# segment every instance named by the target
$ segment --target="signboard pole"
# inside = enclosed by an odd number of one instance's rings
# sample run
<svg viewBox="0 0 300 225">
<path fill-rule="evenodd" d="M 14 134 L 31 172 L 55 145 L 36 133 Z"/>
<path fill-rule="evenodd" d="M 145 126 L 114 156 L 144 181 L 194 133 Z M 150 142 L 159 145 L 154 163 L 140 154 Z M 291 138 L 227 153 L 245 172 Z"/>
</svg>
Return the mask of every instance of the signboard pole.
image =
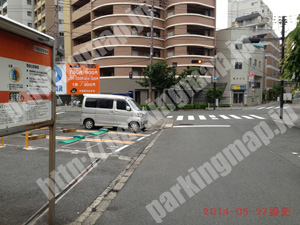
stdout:
<svg viewBox="0 0 300 225">
<path fill-rule="evenodd" d="M 55 185 L 54 187 L 55 180 L 54 173 L 51 172 L 55 170 L 55 127 L 54 125 L 49 127 L 49 221 L 49 225 L 53 225 L 54 224 L 55 210 Z"/>
<path fill-rule="evenodd" d="M 51 75 L 51 100 L 52 102 L 51 115 L 53 123 L 52 124 L 49 128 L 49 210 L 48 221 L 49 225 L 51 225 L 55 224 L 55 176 L 53 172 L 55 169 L 55 155 L 56 149 L 55 145 L 56 137 L 56 105 L 56 74 L 55 70 L 56 66 L 55 64 L 56 52 L 52 50 L 52 57 L 53 59 Z"/>
</svg>

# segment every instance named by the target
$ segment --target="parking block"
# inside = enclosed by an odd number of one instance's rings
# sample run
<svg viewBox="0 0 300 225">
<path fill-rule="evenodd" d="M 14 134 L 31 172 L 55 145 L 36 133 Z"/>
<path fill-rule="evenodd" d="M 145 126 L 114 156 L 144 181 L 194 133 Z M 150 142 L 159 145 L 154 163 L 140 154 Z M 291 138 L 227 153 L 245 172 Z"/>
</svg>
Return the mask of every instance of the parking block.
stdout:
<svg viewBox="0 0 300 225">
<path fill-rule="evenodd" d="M 97 132 L 91 133 L 88 134 L 91 135 L 100 135 L 108 132 L 110 130 L 106 129 L 101 129 Z"/>
<path fill-rule="evenodd" d="M 72 139 L 70 139 L 62 141 L 58 141 L 58 143 L 67 144 L 73 143 L 79 141 L 83 140 L 84 138 L 85 140 L 85 136 L 83 135 L 76 135 L 72 137 L 74 138 Z"/>
</svg>

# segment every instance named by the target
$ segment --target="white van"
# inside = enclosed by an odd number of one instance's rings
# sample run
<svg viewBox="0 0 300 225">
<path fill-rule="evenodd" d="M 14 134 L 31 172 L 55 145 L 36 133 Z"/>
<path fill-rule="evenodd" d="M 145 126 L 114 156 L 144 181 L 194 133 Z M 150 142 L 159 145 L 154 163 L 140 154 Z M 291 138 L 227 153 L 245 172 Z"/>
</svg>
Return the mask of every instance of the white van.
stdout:
<svg viewBox="0 0 300 225">
<path fill-rule="evenodd" d="M 84 94 L 84 97 L 82 105 L 82 114 L 80 123 L 84 125 L 86 129 L 92 129 L 96 126 L 105 126 L 120 127 L 124 129 L 130 128 L 134 132 L 145 129 L 147 124 L 147 112 L 141 110 L 139 106 L 136 104 L 132 98 L 124 96 L 113 95 L 97 94 Z"/>
</svg>

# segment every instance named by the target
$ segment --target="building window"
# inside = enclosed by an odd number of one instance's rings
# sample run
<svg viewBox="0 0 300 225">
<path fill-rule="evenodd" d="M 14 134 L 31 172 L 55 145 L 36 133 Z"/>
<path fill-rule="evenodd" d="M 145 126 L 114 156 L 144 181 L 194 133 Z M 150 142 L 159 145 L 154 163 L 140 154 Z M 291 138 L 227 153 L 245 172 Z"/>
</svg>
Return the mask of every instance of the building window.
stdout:
<svg viewBox="0 0 300 225">
<path fill-rule="evenodd" d="M 30 17 L 32 16 L 32 12 L 31 11 L 27 11 L 27 16 L 31 16 Z"/>
<path fill-rule="evenodd" d="M 64 36 L 64 32 L 59 32 L 59 36 L 63 37 Z"/>
<path fill-rule="evenodd" d="M 27 24 L 29 28 L 30 26 L 32 29 L 32 23 L 29 23 Z"/>
<path fill-rule="evenodd" d="M 235 69 L 242 69 L 242 62 L 236 62 L 235 65 Z"/>
<path fill-rule="evenodd" d="M 261 68 L 261 61 L 259 61 L 259 68 Z"/>
<path fill-rule="evenodd" d="M 240 50 L 242 50 L 242 44 L 235 44 L 235 49 Z"/>
<path fill-rule="evenodd" d="M 58 10 L 61 11 L 63 11 L 63 6 L 58 6 Z"/>
<path fill-rule="evenodd" d="M 254 59 L 254 67 L 258 66 L 257 65 L 257 59 Z"/>
<path fill-rule="evenodd" d="M 59 20 L 59 24 L 64 24 L 64 20 Z"/>
<path fill-rule="evenodd" d="M 31 0 L 27 0 L 27 4 L 30 5 L 32 5 L 32 1 Z"/>
</svg>

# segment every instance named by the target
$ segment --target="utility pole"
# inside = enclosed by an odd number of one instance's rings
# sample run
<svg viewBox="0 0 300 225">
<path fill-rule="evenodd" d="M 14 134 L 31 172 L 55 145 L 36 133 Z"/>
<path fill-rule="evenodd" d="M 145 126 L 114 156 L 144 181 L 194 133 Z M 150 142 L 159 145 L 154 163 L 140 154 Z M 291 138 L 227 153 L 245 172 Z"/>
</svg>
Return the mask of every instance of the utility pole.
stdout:
<svg viewBox="0 0 300 225">
<path fill-rule="evenodd" d="M 150 75 L 152 71 L 153 54 L 153 32 L 154 28 L 153 30 L 154 24 L 154 0 L 151 0 L 151 12 L 150 10 L 151 16 L 151 31 L 150 36 L 151 34 L 150 43 Z M 152 102 L 152 84 L 150 78 L 149 79 L 149 102 Z"/>
<path fill-rule="evenodd" d="M 282 16 L 282 39 L 281 37 L 282 41 L 282 59 L 284 58 L 285 48 L 284 44 L 285 38 L 285 30 L 286 16 Z M 283 119 L 283 99 L 284 93 L 283 95 L 284 89 L 284 81 L 285 80 L 281 79 L 281 86 L 280 103 L 280 119 Z M 281 71 L 281 75 L 283 75 L 283 71 Z"/>
<path fill-rule="evenodd" d="M 217 83 L 216 78 L 216 71 L 217 55 L 217 50 L 215 47 L 214 52 L 214 77 L 213 81 L 214 85 L 214 111 L 216 108 L 216 81 Z"/>
</svg>

